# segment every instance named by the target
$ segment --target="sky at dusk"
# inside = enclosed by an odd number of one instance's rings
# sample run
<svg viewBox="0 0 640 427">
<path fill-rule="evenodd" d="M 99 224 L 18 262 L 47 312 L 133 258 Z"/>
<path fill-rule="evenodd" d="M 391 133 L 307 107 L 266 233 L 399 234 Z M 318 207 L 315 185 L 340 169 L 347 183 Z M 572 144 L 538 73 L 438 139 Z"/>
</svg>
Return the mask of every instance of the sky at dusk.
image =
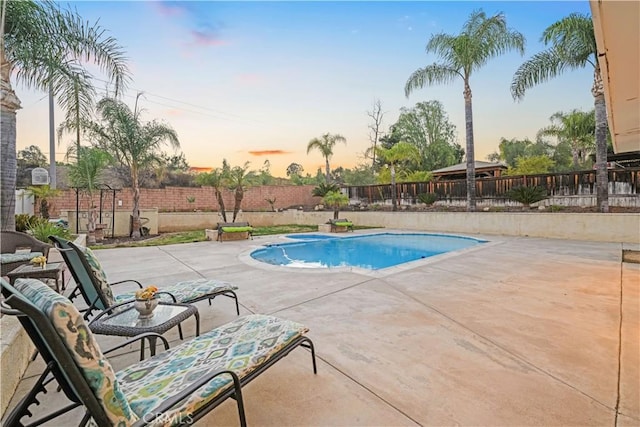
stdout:
<svg viewBox="0 0 640 427">
<path fill-rule="evenodd" d="M 89 22 L 98 22 L 126 48 L 133 79 L 123 100 L 132 107 L 137 91 L 143 91 L 144 120 L 159 119 L 171 125 L 178 133 L 182 151 L 191 167 L 220 167 L 224 158 L 233 166 L 249 161 L 256 171 L 269 159 L 273 176 L 285 176 L 286 167 L 293 162 L 303 165 L 305 172 L 313 175 L 325 162 L 318 151 L 306 152 L 307 141 L 326 132 L 343 134 L 348 143 L 337 145 L 330 166 L 350 168 L 363 161 L 363 152 L 370 146 L 367 111 L 371 111 L 374 100 L 380 99 L 385 114 L 382 128 L 386 131 L 397 120 L 401 107 L 411 107 L 422 101 L 439 100 L 457 129 L 459 145 L 465 146 L 462 82 L 428 87 L 414 92 L 408 99 L 404 95 L 404 85 L 412 72 L 439 59 L 423 50 L 430 36 L 438 32 L 457 34 L 472 11 L 480 8 L 489 14 L 504 12 L 509 26 L 523 33 L 527 41 L 525 57 L 514 52 L 494 59 L 471 77 L 476 153 L 480 161 L 497 149 L 500 138 L 535 138 L 537 130 L 549 124 L 549 116 L 558 111 L 594 108 L 591 94 L 592 70 L 573 71 L 528 91 L 523 101 L 513 102 L 509 89 L 514 72 L 523 61 L 544 48 L 539 37 L 548 25 L 574 12 L 590 14 L 587 0 L 566 2 L 417 2 L 235 2 L 129 1 L 113 2 L 87 1 L 67 3 Z M 17 119 L 17 150 L 33 144 L 49 154 L 47 93 L 29 91 L 17 84 L 16 93 L 23 103 Z M 72 137 L 66 135 L 56 149 L 56 157 L 61 160 Z M 57 110 L 56 126 L 64 114 Z M 96 80 L 96 85 L 101 91 L 105 84 Z"/>
</svg>

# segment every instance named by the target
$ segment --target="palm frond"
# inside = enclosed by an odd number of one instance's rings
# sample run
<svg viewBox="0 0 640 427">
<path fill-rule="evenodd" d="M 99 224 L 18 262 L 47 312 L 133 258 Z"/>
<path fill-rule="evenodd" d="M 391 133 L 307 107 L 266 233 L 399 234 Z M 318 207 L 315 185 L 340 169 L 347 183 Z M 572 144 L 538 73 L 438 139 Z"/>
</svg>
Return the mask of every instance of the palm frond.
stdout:
<svg viewBox="0 0 640 427">
<path fill-rule="evenodd" d="M 455 48 L 457 40 L 457 36 L 455 36 L 443 33 L 437 33 L 439 34 L 432 35 L 427 44 L 425 50 L 426 53 L 433 53 L 443 60 L 442 63 L 447 65 L 451 68 L 459 68 L 460 61 Z"/>
<path fill-rule="evenodd" d="M 561 74 L 569 65 L 566 63 L 555 49 L 552 48 L 534 55 L 531 59 L 524 62 L 517 70 L 511 84 L 511 93 L 514 99 L 523 99 L 526 90 L 540 83 L 545 82 Z"/>
<path fill-rule="evenodd" d="M 442 64 L 433 64 L 417 70 L 410 76 L 405 85 L 405 96 L 408 97 L 414 90 L 423 88 L 430 85 L 437 84 L 445 84 L 453 82 L 458 77 L 464 78 L 464 77 L 459 70 L 450 68 L 449 66 Z"/>
<path fill-rule="evenodd" d="M 129 75 L 123 51 L 114 38 L 107 36 L 105 31 L 97 23 L 93 25 L 83 22 L 75 11 L 61 10 L 57 3 L 50 1 L 20 1 L 6 1 L 6 18 L 4 40 L 5 54 L 12 71 L 16 70 L 16 81 L 30 88 L 48 90 L 51 80 L 51 75 L 59 72 L 73 74 L 67 70 L 76 70 L 82 67 L 82 62 L 93 62 L 115 82 L 119 91 L 128 82 Z"/>
</svg>

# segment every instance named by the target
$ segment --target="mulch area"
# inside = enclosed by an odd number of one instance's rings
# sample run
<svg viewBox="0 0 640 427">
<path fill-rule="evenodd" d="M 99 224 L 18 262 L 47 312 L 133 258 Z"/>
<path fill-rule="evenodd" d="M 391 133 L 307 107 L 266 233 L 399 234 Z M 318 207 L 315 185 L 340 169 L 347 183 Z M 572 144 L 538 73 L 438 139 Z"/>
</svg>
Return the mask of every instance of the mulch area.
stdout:
<svg viewBox="0 0 640 427">
<path fill-rule="evenodd" d="M 105 237 L 102 242 L 97 244 L 106 247 L 115 246 L 121 244 L 147 241 L 155 239 L 161 237 L 161 233 L 156 235 L 149 235 L 143 236 L 136 238 L 125 236 L 114 237 L 114 238 L 109 237 Z"/>
</svg>

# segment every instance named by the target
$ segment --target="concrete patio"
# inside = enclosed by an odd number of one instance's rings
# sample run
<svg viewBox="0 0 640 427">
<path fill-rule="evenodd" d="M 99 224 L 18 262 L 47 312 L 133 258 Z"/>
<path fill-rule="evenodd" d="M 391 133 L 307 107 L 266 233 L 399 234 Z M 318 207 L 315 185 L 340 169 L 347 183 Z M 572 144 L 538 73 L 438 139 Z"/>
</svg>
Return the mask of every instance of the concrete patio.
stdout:
<svg viewBox="0 0 640 427">
<path fill-rule="evenodd" d="M 161 287 L 175 281 L 205 277 L 225 280 L 237 285 L 242 314 L 267 313 L 307 324 L 319 358 L 318 375 L 313 375 L 309 351 L 299 348 L 244 388 L 248 425 L 292 426 L 527 425 L 640 426 L 640 352 L 639 311 L 640 264 L 621 263 L 621 249 L 638 247 L 620 243 L 597 243 L 547 239 L 481 236 L 491 243 L 453 256 L 445 255 L 419 261 L 404 267 L 371 274 L 348 271 L 331 272 L 264 266 L 248 259 L 248 252 L 263 244 L 284 241 L 282 236 L 265 236 L 251 241 L 207 242 L 157 247 L 113 249 L 95 251 L 112 281 L 132 278 Z M 198 304 L 203 332 L 236 318 L 231 300 L 219 297 L 210 308 L 205 302 Z M 238 425 L 235 403 L 228 400 L 196 425 Z M 30 366 L 10 406 L 29 390 L 43 367 L 40 358 Z M 138 360 L 137 345 L 110 358 L 117 370 Z M 62 405 L 63 395 L 51 387 L 36 413 Z M 47 425 L 77 425 L 83 413 L 77 409 Z M 121 342 L 124 338 L 97 336 L 103 348 Z M 193 321 L 185 321 L 185 333 L 194 335 Z M 173 344 L 179 343 L 176 330 L 166 334 Z"/>
</svg>

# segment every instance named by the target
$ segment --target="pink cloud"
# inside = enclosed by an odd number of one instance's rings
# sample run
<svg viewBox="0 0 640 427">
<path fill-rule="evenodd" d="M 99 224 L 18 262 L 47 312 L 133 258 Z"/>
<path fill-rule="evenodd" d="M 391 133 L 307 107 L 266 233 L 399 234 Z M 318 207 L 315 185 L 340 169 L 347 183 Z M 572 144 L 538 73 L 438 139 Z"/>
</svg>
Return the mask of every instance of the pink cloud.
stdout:
<svg viewBox="0 0 640 427">
<path fill-rule="evenodd" d="M 171 17 L 180 16 L 185 13 L 185 9 L 177 4 L 170 4 L 164 1 L 153 1 L 151 3 L 155 10 L 161 15 L 167 17 Z"/>
<path fill-rule="evenodd" d="M 229 44 L 227 41 L 223 40 L 216 35 L 211 33 L 197 30 L 191 30 L 191 34 L 193 39 L 193 45 L 200 46 L 221 46 Z"/>
<path fill-rule="evenodd" d="M 183 116 L 183 112 L 179 110 L 173 109 L 167 109 L 169 110 L 165 110 L 167 115 L 176 117 L 181 116 Z"/>
<path fill-rule="evenodd" d="M 277 155 L 291 154 L 290 153 L 290 152 L 282 150 L 261 150 L 259 151 L 249 151 L 248 153 L 254 156 Z"/>
</svg>

